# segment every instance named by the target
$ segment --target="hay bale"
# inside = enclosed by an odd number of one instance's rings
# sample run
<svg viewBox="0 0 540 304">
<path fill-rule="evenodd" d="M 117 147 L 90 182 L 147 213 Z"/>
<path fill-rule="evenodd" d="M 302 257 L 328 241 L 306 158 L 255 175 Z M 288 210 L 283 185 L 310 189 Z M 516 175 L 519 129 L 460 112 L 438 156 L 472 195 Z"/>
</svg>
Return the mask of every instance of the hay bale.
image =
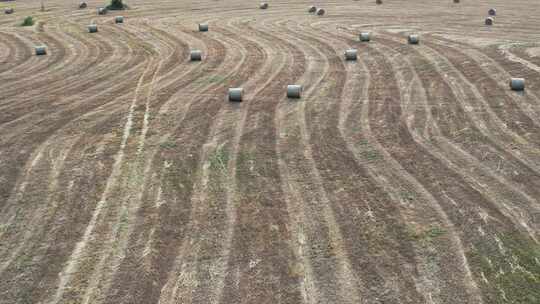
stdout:
<svg viewBox="0 0 540 304">
<path fill-rule="evenodd" d="M 79 5 L 79 9 L 83 9 L 87 8 L 87 3 L 85 2 L 81 2 Z"/>
<path fill-rule="evenodd" d="M 370 40 L 370 33 L 368 32 L 361 32 L 359 37 L 360 39 L 360 41 L 365 42 L 369 42 Z"/>
<path fill-rule="evenodd" d="M 124 21 L 124 17 L 122 16 L 116 16 L 115 19 L 115 23 L 120 24 L 118 23 L 123 23 Z"/>
<path fill-rule="evenodd" d="M 314 6 L 310 6 L 308 10 L 309 13 L 315 13 L 317 10 L 318 9 Z"/>
<path fill-rule="evenodd" d="M 381 0 L 376 0 L 376 4 L 379 5 L 383 3 L 383 1 Z"/>
<path fill-rule="evenodd" d="M 243 88 L 229 88 L 228 94 L 229 96 L 229 101 L 241 102 L 243 99 Z"/>
<path fill-rule="evenodd" d="M 42 55 L 46 55 L 47 54 L 46 47 L 47 46 L 42 45 L 40 46 L 35 46 L 35 54 L 38 56 Z"/>
<path fill-rule="evenodd" d="M 491 26 L 492 24 L 493 26 L 494 18 L 491 17 L 487 17 L 485 20 L 485 25 Z"/>
<path fill-rule="evenodd" d="M 525 88 L 525 82 L 524 78 L 511 78 L 510 83 L 510 88 L 515 91 L 523 91 Z"/>
<path fill-rule="evenodd" d="M 190 53 L 190 60 L 193 61 L 201 61 L 202 59 L 202 51 L 198 50 L 191 50 Z"/>
<path fill-rule="evenodd" d="M 12 14 L 14 13 L 14 9 L 12 8 L 5 8 L 4 12 L 6 13 L 4 14 Z"/>
<path fill-rule="evenodd" d="M 107 13 L 107 9 L 103 7 L 101 7 L 97 9 L 98 15 L 105 15 Z"/>
<path fill-rule="evenodd" d="M 454 3 L 460 3 L 460 0 L 453 0 Z"/>
<path fill-rule="evenodd" d="M 269 7 L 268 3 L 264 2 L 260 4 L 260 9 L 267 9 Z"/>
<path fill-rule="evenodd" d="M 209 30 L 209 26 L 208 23 L 201 23 L 197 26 L 199 27 L 199 31 L 202 32 L 207 32 Z"/>
<path fill-rule="evenodd" d="M 357 49 L 349 49 L 345 51 L 345 59 L 348 61 L 353 61 L 357 60 L 357 53 L 358 53 Z"/>
<path fill-rule="evenodd" d="M 411 44 L 419 44 L 419 35 L 415 34 L 412 34 L 408 36 L 408 43 Z"/>
<path fill-rule="evenodd" d="M 321 16 L 323 16 L 325 14 L 325 10 L 321 8 L 320 8 L 316 10 L 316 15 Z"/>
<path fill-rule="evenodd" d="M 496 9 L 494 8 L 492 8 L 488 10 L 488 15 L 492 16 L 496 16 Z"/>
<path fill-rule="evenodd" d="M 88 32 L 90 33 L 94 33 L 98 32 L 97 24 L 91 24 L 89 25 L 88 26 Z"/>
<path fill-rule="evenodd" d="M 287 97 L 290 98 L 301 98 L 302 88 L 302 86 L 300 85 L 288 85 L 287 88 Z"/>
</svg>

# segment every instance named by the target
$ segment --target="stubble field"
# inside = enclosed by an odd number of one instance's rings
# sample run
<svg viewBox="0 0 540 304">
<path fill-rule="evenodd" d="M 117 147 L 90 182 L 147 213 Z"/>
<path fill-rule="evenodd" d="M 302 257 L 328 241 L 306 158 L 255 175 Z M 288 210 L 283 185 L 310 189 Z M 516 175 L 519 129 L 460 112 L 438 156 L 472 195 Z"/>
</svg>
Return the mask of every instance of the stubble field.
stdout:
<svg viewBox="0 0 540 304">
<path fill-rule="evenodd" d="M 533 1 L 414 0 L 354 1 L 271 1 L 267 10 L 258 9 L 259 2 L 243 0 L 161 1 L 130 0 L 128 10 L 98 16 L 95 8 L 107 4 L 92 0 L 84 10 L 74 1 L 48 0 L 42 13 L 39 0 L 0 2 L 0 7 L 15 7 L 15 13 L 0 15 L 0 303 L 223 303 L 337 303 L 341 304 L 540 303 L 540 4 Z M 241 104 L 227 101 L 229 87 L 243 87 L 246 93 Z M 304 85 L 302 99 L 288 99 L 285 94 L 288 83 Z M 510 91 L 509 77 L 525 77 L 525 92 Z M 498 8 L 493 27 L 483 25 L 490 7 Z M 358 61 L 344 61 L 343 52 L 350 48 L 358 49 Z M 202 62 L 189 62 L 190 49 L 203 50 Z M 310 4 L 327 9 L 324 17 L 307 13 Z M 420 33 L 420 45 L 409 45 L 406 38 L 409 33 Z M 47 56 L 34 56 L 34 45 L 46 44 Z M 32 15 L 37 23 L 31 27 L 20 27 L 23 18 Z M 358 33 L 371 31 L 371 42 L 359 42 Z M 209 22 L 209 32 L 198 32 L 197 23 Z M 91 21 L 99 24 L 97 34 L 86 31 Z M 114 15 L 125 15 L 125 24 L 114 24 Z"/>
</svg>

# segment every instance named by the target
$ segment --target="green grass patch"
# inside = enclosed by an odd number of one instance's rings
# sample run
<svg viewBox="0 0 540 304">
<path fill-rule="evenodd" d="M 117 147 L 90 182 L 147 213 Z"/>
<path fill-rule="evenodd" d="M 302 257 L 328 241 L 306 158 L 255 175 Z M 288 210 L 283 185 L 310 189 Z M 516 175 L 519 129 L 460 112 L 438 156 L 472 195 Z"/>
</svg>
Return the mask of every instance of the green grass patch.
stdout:
<svg viewBox="0 0 540 304">
<path fill-rule="evenodd" d="M 162 142 L 160 145 L 161 148 L 166 149 L 173 149 L 177 146 L 176 142 L 172 141 L 165 141 L 167 142 Z"/>
<path fill-rule="evenodd" d="M 475 249 L 468 253 L 468 257 L 473 270 L 478 276 L 482 272 L 488 283 L 483 283 L 484 294 L 485 292 L 486 303 L 499 304 L 507 303 L 516 304 L 525 304 L 540 303 L 540 245 L 517 232 L 513 232 L 504 235 L 500 234 L 498 236 L 504 248 L 503 254 L 499 251 L 496 242 L 484 242 L 476 244 Z"/>
<path fill-rule="evenodd" d="M 411 239 L 419 242 L 423 245 L 426 245 L 432 242 L 437 238 L 446 234 L 446 231 L 442 228 L 437 226 L 433 226 L 429 228 L 429 229 L 421 231 L 417 231 L 413 229 L 409 229 L 409 230 L 408 234 Z"/>
<path fill-rule="evenodd" d="M 368 150 L 363 152 L 362 153 L 363 157 L 368 160 L 371 161 L 379 159 L 381 156 L 377 151 L 373 150 Z"/>
<path fill-rule="evenodd" d="M 229 158 L 229 153 L 222 147 L 218 147 L 210 156 L 209 160 L 210 164 L 210 167 L 212 170 L 225 171 L 227 170 Z"/>
</svg>

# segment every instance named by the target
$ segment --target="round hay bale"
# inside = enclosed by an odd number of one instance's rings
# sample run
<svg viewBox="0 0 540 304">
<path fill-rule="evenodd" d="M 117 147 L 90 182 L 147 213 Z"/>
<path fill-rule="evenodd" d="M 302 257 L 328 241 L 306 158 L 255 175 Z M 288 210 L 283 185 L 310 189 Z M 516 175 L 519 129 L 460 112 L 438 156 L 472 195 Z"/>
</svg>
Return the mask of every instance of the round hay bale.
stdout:
<svg viewBox="0 0 540 304">
<path fill-rule="evenodd" d="M 408 36 L 408 43 L 411 44 L 419 44 L 419 35 L 415 34 L 412 34 Z"/>
<path fill-rule="evenodd" d="M 107 13 L 107 9 L 103 7 L 101 7 L 97 9 L 98 15 L 105 15 Z"/>
<path fill-rule="evenodd" d="M 510 88 L 515 91 L 523 91 L 525 88 L 525 79 L 523 78 L 511 78 L 510 83 Z"/>
<path fill-rule="evenodd" d="M 97 24 L 92 24 L 88 25 L 88 32 L 90 33 L 94 33 L 98 32 L 98 29 Z"/>
<path fill-rule="evenodd" d="M 40 46 L 35 46 L 35 54 L 38 56 L 42 55 L 46 55 L 47 54 L 46 47 L 47 46 L 42 45 Z"/>
<path fill-rule="evenodd" d="M 496 16 L 496 9 L 494 8 L 492 8 L 488 10 L 488 15 L 492 16 Z"/>
<path fill-rule="evenodd" d="M 194 50 L 190 51 L 190 60 L 193 61 L 201 61 L 202 59 L 202 51 L 198 50 Z"/>
<path fill-rule="evenodd" d="M 460 0 L 453 0 L 454 3 L 460 3 Z"/>
<path fill-rule="evenodd" d="M 264 2 L 260 4 L 260 9 L 267 9 L 269 7 L 268 3 Z"/>
<path fill-rule="evenodd" d="M 383 1 L 381 0 L 376 0 L 376 4 L 379 5 L 383 3 Z"/>
<path fill-rule="evenodd" d="M 316 10 L 316 15 L 321 16 L 323 16 L 325 14 L 325 10 L 321 8 L 320 8 Z"/>
<path fill-rule="evenodd" d="M 353 61 L 357 60 L 357 53 L 358 53 L 357 49 L 349 49 L 345 51 L 345 59 L 348 61 Z"/>
<path fill-rule="evenodd" d="M 290 98 L 301 98 L 301 96 L 302 90 L 303 90 L 301 85 L 288 85 L 287 88 L 287 97 Z"/>
<path fill-rule="evenodd" d="M 14 9 L 12 8 L 5 8 L 4 10 L 5 14 L 12 14 L 14 13 Z"/>
<path fill-rule="evenodd" d="M 79 5 L 79 9 L 83 9 L 87 8 L 87 3 L 85 2 L 81 2 Z"/>
<path fill-rule="evenodd" d="M 207 32 L 209 30 L 209 26 L 208 23 L 201 23 L 197 26 L 199 26 L 199 31 L 202 32 Z"/>
<path fill-rule="evenodd" d="M 116 16 L 115 19 L 115 23 L 120 24 L 118 23 L 123 23 L 124 21 L 124 17 L 122 16 Z"/>
<path fill-rule="evenodd" d="M 492 24 L 493 26 L 494 18 L 491 17 L 487 17 L 485 20 L 485 25 L 491 26 Z"/>
<path fill-rule="evenodd" d="M 243 99 L 243 88 L 229 88 L 228 94 L 229 96 L 229 101 L 241 102 Z"/>
<path fill-rule="evenodd" d="M 370 33 L 368 32 L 361 32 L 359 37 L 360 39 L 360 41 L 365 42 L 369 42 L 370 40 Z"/>
<path fill-rule="evenodd" d="M 317 10 L 318 9 L 314 6 L 310 6 L 308 10 L 309 13 L 315 13 Z"/>
</svg>

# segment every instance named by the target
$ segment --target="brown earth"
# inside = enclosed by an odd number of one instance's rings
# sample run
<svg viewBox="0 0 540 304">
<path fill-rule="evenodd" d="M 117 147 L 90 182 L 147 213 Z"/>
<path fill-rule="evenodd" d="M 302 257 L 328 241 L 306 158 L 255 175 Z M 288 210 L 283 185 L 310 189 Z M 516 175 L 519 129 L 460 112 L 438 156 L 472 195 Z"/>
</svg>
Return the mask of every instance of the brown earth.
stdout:
<svg viewBox="0 0 540 304">
<path fill-rule="evenodd" d="M 259 10 L 258 3 L 246 0 L 160 1 L 129 1 L 129 10 L 97 16 L 96 8 L 106 3 L 89 0 L 87 9 L 78 9 L 78 3 L 62 0 L 45 0 L 46 11 L 40 11 L 40 0 L 0 2 L 0 8 L 15 7 L 15 14 L 0 16 L 0 303 L 81 303 L 370 303 L 505 303 L 540 304 L 540 108 L 540 5 L 528 0 L 503 1 L 389 0 L 378 6 L 373 0 L 318 2 L 270 2 L 268 10 Z M 243 87 L 246 94 L 243 103 L 228 103 L 226 95 L 229 87 Z M 302 84 L 305 90 L 300 100 L 286 99 L 287 84 Z M 512 92 L 508 86 L 509 77 L 526 77 L 526 92 Z M 485 27 L 484 20 L 490 7 L 498 8 L 493 27 Z M 358 48 L 359 61 L 345 61 L 343 53 L 347 48 Z M 190 49 L 203 50 L 203 62 L 188 62 Z M 327 10 L 323 17 L 306 12 L 312 3 Z M 47 56 L 34 56 L 33 45 L 47 44 Z M 407 45 L 407 34 L 420 33 L 420 45 Z M 372 31 L 372 42 L 358 42 L 360 31 Z M 38 22 L 32 27 L 18 26 L 30 14 Z M 209 22 L 210 32 L 198 32 L 196 23 Z M 100 32 L 89 34 L 86 25 L 96 22 Z M 117 13 L 125 16 L 125 24 L 113 24 Z"/>
</svg>

